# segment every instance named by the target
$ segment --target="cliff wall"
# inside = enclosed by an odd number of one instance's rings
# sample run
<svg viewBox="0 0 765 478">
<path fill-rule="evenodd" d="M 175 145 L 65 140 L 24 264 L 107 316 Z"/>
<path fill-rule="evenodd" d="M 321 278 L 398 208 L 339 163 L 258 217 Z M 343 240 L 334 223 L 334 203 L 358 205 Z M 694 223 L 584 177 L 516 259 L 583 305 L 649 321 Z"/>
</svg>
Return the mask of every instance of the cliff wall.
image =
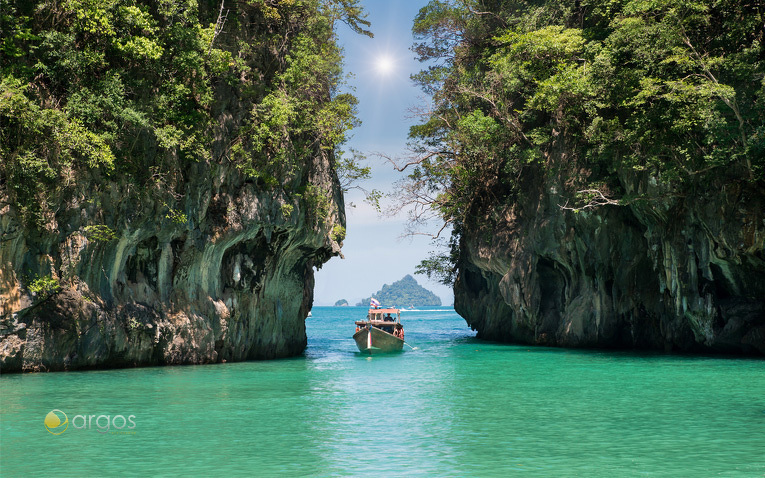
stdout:
<svg viewBox="0 0 765 478">
<path fill-rule="evenodd" d="M 282 357 L 300 354 L 306 346 L 305 320 L 313 301 L 313 269 L 339 253 L 345 225 L 344 206 L 332 149 L 346 126 L 321 108 L 348 106 L 330 97 L 340 61 L 331 38 L 332 22 L 321 16 L 317 2 L 276 7 L 232 2 L 225 11 L 209 1 L 184 5 L 105 4 L 98 12 L 47 4 L 32 8 L 22 2 L 17 5 L 18 31 L 34 31 L 38 36 L 16 36 L 5 44 L 19 43 L 19 58 L 6 58 L 0 105 L 3 163 L 0 167 L 0 362 L 2 373 L 171 364 L 194 364 Z M 29 172 L 30 158 L 46 166 L 46 180 Z M 112 162 L 109 168 L 87 156 L 99 147 Z M 46 53 L 46 42 L 64 37 L 60 53 Z M 82 69 L 58 79 L 57 68 L 68 68 L 75 60 Z M 61 130 L 80 132 L 84 139 L 72 146 Z M 36 127 L 49 137 L 29 137 Z M 40 73 L 29 68 L 37 62 L 46 66 Z M 320 51 L 326 65 L 310 59 Z M 120 30 L 135 28 L 135 39 Z M 51 18 L 63 19 L 52 26 L 45 23 Z M 318 126 L 321 118 L 333 126 Z"/>
<path fill-rule="evenodd" d="M 460 259 L 460 273 L 455 285 L 455 307 L 481 338 L 529 344 L 574 347 L 640 348 L 672 351 L 765 354 L 765 190 L 723 180 L 694 197 L 678 197 L 647 205 L 610 206 L 576 211 L 563 209 L 562 185 L 553 181 L 531 181 L 525 183 L 526 200 L 498 210 L 493 229 L 463 234 Z M 653 193 L 650 179 L 640 182 L 627 175 L 622 175 L 625 186 Z"/>
<path fill-rule="evenodd" d="M 101 203 L 115 207 L 103 210 L 124 226 L 118 238 L 108 241 L 90 240 L 81 230 L 94 212 L 76 207 L 59 211 L 48 232 L 31 237 L 5 209 L 0 229 L 13 234 L 0 245 L 0 283 L 2 287 L 2 338 L 0 348 L 3 372 L 23 370 L 53 370 L 157 364 L 201 363 L 290 356 L 301 353 L 306 344 L 304 320 L 313 301 L 313 266 L 318 267 L 339 251 L 339 244 L 330 238 L 330 226 L 344 222 L 336 212 L 324 227 L 309 223 L 299 212 L 285 220 L 280 206 L 291 203 L 304 208 L 284 197 L 273 197 L 238 178 L 234 170 L 201 168 L 189 185 L 195 196 L 185 198 L 186 223 L 180 226 L 168 220 L 157 221 L 165 212 L 157 203 L 128 196 L 122 201 L 119 185 Z M 38 302 L 23 285 L 30 274 L 51 276 L 62 284 L 60 291 Z M 337 207 L 342 205 L 336 181 L 328 172 L 326 159 L 316 157 L 314 181 L 324 181 Z"/>
<path fill-rule="evenodd" d="M 433 100 L 433 108 L 423 122 L 409 130 L 416 142 L 404 201 L 416 209 L 425 203 L 454 228 L 449 252 L 424 261 L 424 270 L 455 284 L 455 308 L 484 339 L 559 346 L 638 348 L 700 352 L 765 354 L 765 82 L 762 23 L 765 13 L 760 5 L 695 0 L 681 4 L 622 0 L 599 4 L 546 0 L 542 2 L 495 3 L 480 12 L 459 5 L 449 10 L 431 3 L 415 18 L 416 53 L 445 66 L 422 71 L 414 77 Z"/>
</svg>

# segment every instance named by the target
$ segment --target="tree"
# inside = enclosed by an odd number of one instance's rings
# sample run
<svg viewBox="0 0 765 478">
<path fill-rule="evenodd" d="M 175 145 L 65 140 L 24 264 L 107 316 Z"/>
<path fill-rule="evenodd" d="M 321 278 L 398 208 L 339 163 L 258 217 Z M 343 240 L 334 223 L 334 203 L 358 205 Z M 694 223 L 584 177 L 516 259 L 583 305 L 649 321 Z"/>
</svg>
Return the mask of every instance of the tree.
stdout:
<svg viewBox="0 0 765 478">
<path fill-rule="evenodd" d="M 560 2 L 464 1 L 431 1 L 415 19 L 416 53 L 430 66 L 412 78 L 432 97 L 432 108 L 424 114 L 422 123 L 410 129 L 411 155 L 399 166 L 410 172 L 400 201 L 415 208 L 414 222 L 428 218 L 431 211 L 457 230 L 450 254 L 439 254 L 421 264 L 420 270 L 449 277 L 448 261 L 456 260 L 460 231 L 490 230 L 497 205 L 517 204 L 527 182 L 539 177 L 557 177 L 561 186 L 562 208 L 571 209 L 626 205 L 641 201 L 649 205 L 668 196 L 682 197 L 722 176 L 751 183 L 765 179 L 765 58 L 762 53 L 765 4 L 758 2 L 687 0 L 679 2 L 638 0 Z M 627 192 L 624 182 L 626 177 L 642 177 L 657 184 L 653 191 Z"/>
<path fill-rule="evenodd" d="M 70 0 L 65 2 L 5 1 L 0 18 L 0 193 L 31 225 L 42 226 L 56 213 L 56 201 L 67 200 L 87 190 L 121 182 L 136 185 L 131 190 L 150 194 L 173 210 L 184 193 L 184 178 L 194 163 L 236 164 L 241 173 L 264 187 L 289 191 L 311 189 L 300 171 L 312 155 L 325 153 L 350 183 L 365 176 L 353 157 L 343 158 L 339 148 L 345 141 L 348 130 L 357 125 L 355 96 L 340 92 L 343 81 L 341 50 L 335 42 L 334 24 L 344 22 L 361 34 L 371 35 L 358 0 L 252 0 L 248 2 L 193 0 L 183 2 Z M 234 139 L 223 146 L 224 153 L 213 156 L 221 136 L 215 94 L 227 85 L 236 87 L 248 110 L 234 131 L 225 132 Z"/>
</svg>

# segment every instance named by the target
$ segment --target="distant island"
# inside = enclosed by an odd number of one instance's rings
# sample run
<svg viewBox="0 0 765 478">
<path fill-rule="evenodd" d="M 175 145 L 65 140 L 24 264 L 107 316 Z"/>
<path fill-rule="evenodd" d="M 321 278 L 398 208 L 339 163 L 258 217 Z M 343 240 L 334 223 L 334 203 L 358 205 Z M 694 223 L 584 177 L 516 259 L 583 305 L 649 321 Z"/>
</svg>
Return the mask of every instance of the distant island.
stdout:
<svg viewBox="0 0 765 478">
<path fill-rule="evenodd" d="M 336 301 L 334 305 L 334 306 L 338 307 L 339 306 L 349 306 L 349 304 L 347 300 L 345 299 L 341 299 L 337 301 Z"/>
<path fill-rule="evenodd" d="M 386 284 L 376 293 L 372 296 L 376 299 L 384 306 L 397 306 L 401 307 L 416 306 L 440 306 L 441 302 L 440 298 L 432 292 L 419 285 L 415 279 L 410 275 L 406 276 L 390 285 Z M 372 297 L 367 297 L 355 305 L 360 306 L 369 306 Z"/>
</svg>

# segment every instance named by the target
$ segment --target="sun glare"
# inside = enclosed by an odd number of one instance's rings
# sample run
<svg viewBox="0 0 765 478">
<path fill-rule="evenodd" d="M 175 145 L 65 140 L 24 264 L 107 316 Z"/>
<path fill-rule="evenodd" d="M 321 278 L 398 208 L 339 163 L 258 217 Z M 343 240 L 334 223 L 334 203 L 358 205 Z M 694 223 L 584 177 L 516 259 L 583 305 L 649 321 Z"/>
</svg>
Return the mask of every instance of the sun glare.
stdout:
<svg viewBox="0 0 765 478">
<path fill-rule="evenodd" d="M 379 73 L 386 75 L 392 73 L 394 66 L 394 62 L 390 57 L 386 56 L 382 56 L 377 59 L 376 63 L 376 67 Z"/>
</svg>

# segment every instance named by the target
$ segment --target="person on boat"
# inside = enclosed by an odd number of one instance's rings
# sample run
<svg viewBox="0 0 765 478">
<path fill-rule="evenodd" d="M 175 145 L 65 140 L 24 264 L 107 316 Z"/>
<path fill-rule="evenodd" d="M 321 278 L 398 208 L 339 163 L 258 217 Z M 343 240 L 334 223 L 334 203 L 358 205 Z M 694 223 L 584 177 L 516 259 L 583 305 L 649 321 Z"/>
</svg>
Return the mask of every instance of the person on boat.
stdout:
<svg viewBox="0 0 765 478">
<path fill-rule="evenodd" d="M 404 334 L 403 327 L 399 326 L 397 326 L 395 330 L 394 335 L 402 340 L 404 340 Z"/>
</svg>

